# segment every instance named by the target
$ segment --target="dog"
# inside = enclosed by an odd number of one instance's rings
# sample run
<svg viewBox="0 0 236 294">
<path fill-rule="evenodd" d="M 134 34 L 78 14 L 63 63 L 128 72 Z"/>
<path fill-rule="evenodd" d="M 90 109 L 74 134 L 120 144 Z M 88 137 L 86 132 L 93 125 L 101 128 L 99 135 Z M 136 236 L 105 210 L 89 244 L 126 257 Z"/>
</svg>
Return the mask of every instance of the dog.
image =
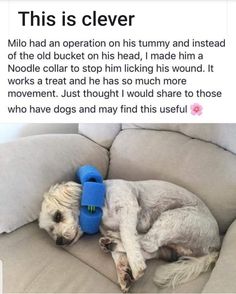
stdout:
<svg viewBox="0 0 236 294">
<path fill-rule="evenodd" d="M 159 258 L 172 262 L 158 267 L 154 276 L 154 281 L 158 287 L 175 287 L 180 284 L 190 281 L 209 269 L 217 260 L 221 244 L 218 225 L 210 211 L 200 198 L 184 188 L 168 182 L 156 180 L 140 181 L 134 182 L 122 180 L 106 180 L 106 198 L 100 230 L 103 236 L 99 240 L 100 247 L 106 252 L 110 252 L 115 264 L 119 283 L 122 291 L 127 292 L 134 281 L 138 280 L 144 273 L 146 268 L 146 259 Z M 80 201 L 82 186 L 74 182 L 68 182 L 53 186 L 45 193 L 39 218 L 39 227 L 45 229 L 54 240 L 56 244 L 64 246 L 76 243 L 83 234 L 79 223 Z"/>
</svg>

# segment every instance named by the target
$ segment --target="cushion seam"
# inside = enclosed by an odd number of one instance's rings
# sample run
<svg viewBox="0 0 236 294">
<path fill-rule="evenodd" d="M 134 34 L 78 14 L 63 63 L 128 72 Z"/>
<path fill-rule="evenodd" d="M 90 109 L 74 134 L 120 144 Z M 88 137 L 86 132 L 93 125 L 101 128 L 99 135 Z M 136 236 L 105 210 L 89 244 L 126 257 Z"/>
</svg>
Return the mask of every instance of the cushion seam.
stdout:
<svg viewBox="0 0 236 294">
<path fill-rule="evenodd" d="M 102 276 L 109 280 L 111 282 L 115 285 L 117 285 L 119 284 L 115 282 L 104 274 L 99 271 L 94 267 L 90 264 L 84 260 L 78 257 L 74 254 L 70 252 L 63 248 L 63 250 L 67 252 L 70 255 L 81 262 L 86 265 L 90 268 L 97 272 L 98 273 Z"/>
</svg>

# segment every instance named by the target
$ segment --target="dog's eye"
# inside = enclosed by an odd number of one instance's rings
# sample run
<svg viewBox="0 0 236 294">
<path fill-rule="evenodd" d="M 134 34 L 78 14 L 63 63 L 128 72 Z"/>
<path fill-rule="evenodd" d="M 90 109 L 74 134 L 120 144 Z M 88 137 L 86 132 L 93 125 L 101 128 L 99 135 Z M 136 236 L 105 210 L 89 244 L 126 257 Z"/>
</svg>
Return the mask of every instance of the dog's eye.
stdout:
<svg viewBox="0 0 236 294">
<path fill-rule="evenodd" d="M 53 219 L 53 221 L 57 223 L 61 222 L 62 220 L 62 215 L 60 211 L 58 211 L 54 214 Z"/>
</svg>

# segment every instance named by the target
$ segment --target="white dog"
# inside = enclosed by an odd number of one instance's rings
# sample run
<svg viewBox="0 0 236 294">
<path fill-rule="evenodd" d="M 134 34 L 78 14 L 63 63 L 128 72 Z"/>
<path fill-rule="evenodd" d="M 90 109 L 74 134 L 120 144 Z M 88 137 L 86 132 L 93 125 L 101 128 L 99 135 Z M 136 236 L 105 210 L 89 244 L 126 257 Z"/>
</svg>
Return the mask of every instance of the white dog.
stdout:
<svg viewBox="0 0 236 294">
<path fill-rule="evenodd" d="M 220 247 L 219 229 L 216 221 L 207 207 L 198 197 L 183 188 L 168 182 L 152 180 L 148 181 L 132 182 L 121 180 L 108 180 L 104 182 L 106 186 L 106 198 L 100 230 L 104 236 L 99 241 L 102 249 L 106 252 L 111 252 L 116 266 L 119 283 L 123 292 L 127 292 L 132 283 L 143 275 L 146 268 L 145 260 L 152 258 L 162 258 L 169 261 L 176 261 L 159 267 L 155 274 L 154 281 L 159 287 L 170 286 L 174 287 L 179 284 L 186 282 L 195 278 L 201 273 L 207 271 L 217 260 Z M 78 220 L 80 204 L 81 185 L 73 182 L 68 182 L 51 187 L 49 192 L 45 193 L 39 220 L 39 225 L 49 233 L 58 245 L 66 245 L 73 244 L 83 235 Z"/>
</svg>

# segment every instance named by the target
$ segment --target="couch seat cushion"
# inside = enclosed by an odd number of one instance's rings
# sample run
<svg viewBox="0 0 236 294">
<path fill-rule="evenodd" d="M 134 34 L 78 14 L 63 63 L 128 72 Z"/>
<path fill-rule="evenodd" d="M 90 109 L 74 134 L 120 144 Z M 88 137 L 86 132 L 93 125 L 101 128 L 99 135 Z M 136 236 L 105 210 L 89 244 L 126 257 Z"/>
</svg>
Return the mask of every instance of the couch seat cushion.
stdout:
<svg viewBox="0 0 236 294">
<path fill-rule="evenodd" d="M 204 288 L 203 293 L 236 293 L 236 283 L 235 279 L 236 275 L 236 264 L 235 260 L 236 252 L 235 248 L 236 240 L 236 219 L 231 225 L 226 234 L 223 242 L 219 258 L 209 280 Z"/>
<path fill-rule="evenodd" d="M 106 254 L 102 252 L 98 244 L 98 241 L 101 235 L 88 236 L 90 235 L 85 235 L 75 244 L 71 247 L 66 247 L 65 250 L 99 272 L 115 283 L 117 283 L 117 278 L 114 264 L 110 254 Z M 152 260 L 148 262 L 148 266 L 144 276 L 140 280 L 135 283 L 131 289 L 131 292 L 142 293 L 168 293 L 173 292 L 173 289 L 158 289 L 153 282 L 153 277 L 156 267 L 165 262 L 158 260 Z M 174 293 L 199 293 L 203 288 L 205 284 L 209 278 L 210 272 L 203 274 L 196 280 L 186 284 L 182 285 L 175 289 Z"/>
<path fill-rule="evenodd" d="M 119 287 L 110 280 L 61 248 L 57 247 L 45 232 L 39 229 L 37 223 L 31 223 L 9 234 L 0 235 L 0 258 L 3 263 L 3 293 L 67 293 L 90 292 L 119 292 Z"/>
<path fill-rule="evenodd" d="M 85 236 L 76 244 L 65 249 L 57 247 L 47 234 L 47 233 L 39 229 L 37 223 L 31 223 L 9 234 L 0 235 L 0 255 L 3 262 L 3 287 L 4 293 L 79 293 L 84 292 L 99 293 L 116 293 L 120 292 L 117 282 L 115 268 L 110 254 L 106 254 L 101 251 L 98 245 L 98 241 L 99 235 L 93 236 Z M 144 276 L 131 288 L 131 292 L 148 293 L 162 293 L 173 292 L 173 289 L 157 289 L 152 280 L 155 269 L 163 261 L 153 261 L 148 262 L 148 267 Z M 196 280 L 177 288 L 174 292 L 179 293 L 197 293 L 201 291 L 209 277 L 210 273 L 202 275 Z"/>
</svg>

